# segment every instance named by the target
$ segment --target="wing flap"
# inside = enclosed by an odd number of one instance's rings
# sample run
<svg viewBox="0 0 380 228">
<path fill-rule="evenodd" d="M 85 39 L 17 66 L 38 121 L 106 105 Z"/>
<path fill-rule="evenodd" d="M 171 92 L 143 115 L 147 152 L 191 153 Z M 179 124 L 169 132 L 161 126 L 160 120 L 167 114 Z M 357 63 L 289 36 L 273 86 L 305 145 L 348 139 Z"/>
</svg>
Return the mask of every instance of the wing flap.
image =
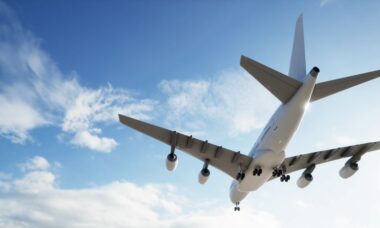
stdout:
<svg viewBox="0 0 380 228">
<path fill-rule="evenodd" d="M 119 118 L 120 122 L 142 133 L 185 152 L 190 155 L 204 162 L 207 159 L 209 159 L 209 164 L 224 172 L 235 179 L 241 168 L 244 172 L 248 168 L 252 161 L 252 158 L 238 152 L 230 150 L 214 144 L 194 138 L 191 136 L 173 131 L 126 116 L 119 114 Z"/>
</svg>

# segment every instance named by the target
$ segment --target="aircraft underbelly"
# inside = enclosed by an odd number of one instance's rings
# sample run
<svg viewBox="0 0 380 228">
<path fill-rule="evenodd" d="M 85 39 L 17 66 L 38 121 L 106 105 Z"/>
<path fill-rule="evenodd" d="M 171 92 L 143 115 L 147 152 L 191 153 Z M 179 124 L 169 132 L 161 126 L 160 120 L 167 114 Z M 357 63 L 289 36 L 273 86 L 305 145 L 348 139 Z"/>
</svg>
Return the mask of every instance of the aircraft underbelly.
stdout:
<svg viewBox="0 0 380 228">
<path fill-rule="evenodd" d="M 253 169 L 256 167 L 252 167 L 248 170 L 246 172 L 245 178 L 241 182 L 239 186 L 239 190 L 244 192 L 249 191 L 255 191 L 265 183 L 266 183 L 268 179 L 272 176 L 273 168 L 273 167 L 277 167 L 281 164 L 285 157 L 285 153 L 283 151 L 281 152 L 269 150 L 255 158 L 255 164 L 260 164 L 261 170 L 262 168 L 262 174 L 259 176 L 255 175 L 252 175 Z"/>
</svg>

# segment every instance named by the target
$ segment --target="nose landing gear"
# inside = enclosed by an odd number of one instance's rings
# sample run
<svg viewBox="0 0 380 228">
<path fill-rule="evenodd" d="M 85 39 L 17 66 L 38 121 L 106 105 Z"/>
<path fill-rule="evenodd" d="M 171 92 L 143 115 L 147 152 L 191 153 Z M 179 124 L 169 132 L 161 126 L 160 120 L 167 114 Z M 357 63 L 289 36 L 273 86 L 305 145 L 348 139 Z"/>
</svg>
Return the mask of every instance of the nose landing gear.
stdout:
<svg viewBox="0 0 380 228">
<path fill-rule="evenodd" d="M 240 202 L 236 202 L 235 204 L 234 211 L 240 211 L 240 207 L 239 206 Z"/>
</svg>

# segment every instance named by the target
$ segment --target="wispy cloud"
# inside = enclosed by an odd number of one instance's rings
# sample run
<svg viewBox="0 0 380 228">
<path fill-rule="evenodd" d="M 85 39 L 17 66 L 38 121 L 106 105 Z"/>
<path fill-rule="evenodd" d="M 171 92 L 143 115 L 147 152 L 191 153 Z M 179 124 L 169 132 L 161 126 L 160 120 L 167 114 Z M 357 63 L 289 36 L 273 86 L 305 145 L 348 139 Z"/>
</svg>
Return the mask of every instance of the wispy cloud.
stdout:
<svg viewBox="0 0 380 228">
<path fill-rule="evenodd" d="M 22 143 L 32 139 L 30 132 L 34 128 L 50 125 L 60 127 L 65 134 L 71 138 L 68 142 L 102 152 L 109 152 L 118 144 L 114 139 L 102 135 L 102 131 L 97 125 L 101 123 L 105 123 L 117 121 L 117 113 L 122 112 L 143 119 L 147 119 L 155 104 L 153 100 L 143 99 L 136 99 L 135 95 L 124 89 L 116 89 L 109 85 L 95 89 L 82 86 L 77 80 L 77 74 L 73 72 L 67 74 L 62 72 L 57 65 L 41 47 L 38 39 L 29 31 L 23 27 L 14 14 L 4 3 L 0 3 L 0 15 L 1 19 L 0 34 L 0 75 L 2 82 L 0 86 L 0 135 L 16 143 Z"/>
<path fill-rule="evenodd" d="M 121 113 L 144 120 L 150 119 L 154 110 L 158 105 L 158 101 L 150 99 L 141 99 L 135 94 L 125 89 L 115 88 L 110 84 L 97 88 L 90 88 L 82 86 L 77 80 L 79 76 L 74 72 L 66 73 L 62 72 L 54 61 L 41 46 L 39 40 L 31 32 L 24 28 L 12 11 L 2 2 L 0 8 L 0 15 L 2 19 L 0 31 L 0 74 L 2 82 L 0 86 L 0 136 L 10 139 L 13 143 L 24 143 L 32 138 L 30 131 L 39 127 L 50 126 L 58 127 L 63 131 L 59 138 L 72 144 L 101 152 L 111 152 L 118 144 L 115 139 L 105 135 L 101 127 L 103 123 L 117 122 L 117 114 Z M 177 129 L 189 133 L 204 133 L 211 125 L 218 129 L 224 123 L 223 130 L 228 131 L 229 135 L 237 135 L 251 131 L 262 126 L 276 103 L 275 99 L 247 74 L 241 70 L 232 70 L 224 72 L 210 79 L 181 81 L 177 80 L 163 81 L 159 84 L 159 89 L 166 95 L 161 103 L 162 117 Z"/>
<path fill-rule="evenodd" d="M 171 185 L 165 185 L 149 184 L 141 186 L 125 181 L 115 182 L 100 186 L 80 189 L 64 189 L 57 186 L 55 174 L 47 169 L 43 171 L 30 171 L 20 178 L 7 179 L 5 183 L 8 184 L 8 192 L 3 193 L 0 202 L 0 226 L 23 227 L 50 227 L 59 225 L 61 227 L 206 227 L 246 226 L 271 227 L 279 227 L 276 218 L 268 212 L 256 210 L 248 205 L 238 214 L 233 211 L 231 205 L 215 204 L 209 205 L 207 209 L 203 203 L 201 208 L 193 201 L 182 195 Z"/>
<path fill-rule="evenodd" d="M 35 156 L 28 161 L 24 163 L 22 163 L 18 165 L 21 170 L 24 171 L 30 171 L 43 170 L 41 171 L 47 170 L 50 168 L 50 164 L 49 163 L 44 157 L 39 156 Z"/>
<path fill-rule="evenodd" d="M 336 0 L 319 0 L 320 6 L 321 7 L 327 6 L 326 5 L 331 3 L 332 2 Z"/>
<path fill-rule="evenodd" d="M 166 114 L 167 121 L 189 131 L 198 131 L 205 127 L 205 125 L 210 126 L 214 123 L 220 127 L 223 122 L 223 129 L 228 131 L 232 135 L 236 135 L 249 132 L 255 129 L 262 127 L 272 111 L 278 103 L 273 96 L 272 96 L 249 75 L 241 70 L 229 70 L 218 75 L 213 79 L 186 81 L 173 80 L 160 82 L 159 88 L 167 95 L 166 110 L 169 110 Z"/>
</svg>

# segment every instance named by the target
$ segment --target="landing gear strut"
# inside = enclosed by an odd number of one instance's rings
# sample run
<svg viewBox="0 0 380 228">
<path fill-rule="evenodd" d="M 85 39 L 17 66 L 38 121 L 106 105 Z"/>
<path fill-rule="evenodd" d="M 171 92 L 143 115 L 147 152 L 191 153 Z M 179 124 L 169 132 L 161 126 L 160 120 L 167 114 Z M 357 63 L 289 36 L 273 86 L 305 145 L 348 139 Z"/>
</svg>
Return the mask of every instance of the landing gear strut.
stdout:
<svg viewBox="0 0 380 228">
<path fill-rule="evenodd" d="M 239 168 L 240 168 L 240 170 L 238 174 L 237 174 L 236 178 L 238 181 L 242 181 L 245 177 L 245 173 L 243 171 L 241 167 L 241 164 Z"/>
<path fill-rule="evenodd" d="M 257 176 L 255 175 L 260 176 L 262 173 L 262 169 L 260 168 L 255 168 L 253 171 L 253 176 Z"/>
<path fill-rule="evenodd" d="M 235 204 L 234 211 L 240 211 L 240 207 L 239 206 L 240 202 L 236 202 Z"/>
</svg>

